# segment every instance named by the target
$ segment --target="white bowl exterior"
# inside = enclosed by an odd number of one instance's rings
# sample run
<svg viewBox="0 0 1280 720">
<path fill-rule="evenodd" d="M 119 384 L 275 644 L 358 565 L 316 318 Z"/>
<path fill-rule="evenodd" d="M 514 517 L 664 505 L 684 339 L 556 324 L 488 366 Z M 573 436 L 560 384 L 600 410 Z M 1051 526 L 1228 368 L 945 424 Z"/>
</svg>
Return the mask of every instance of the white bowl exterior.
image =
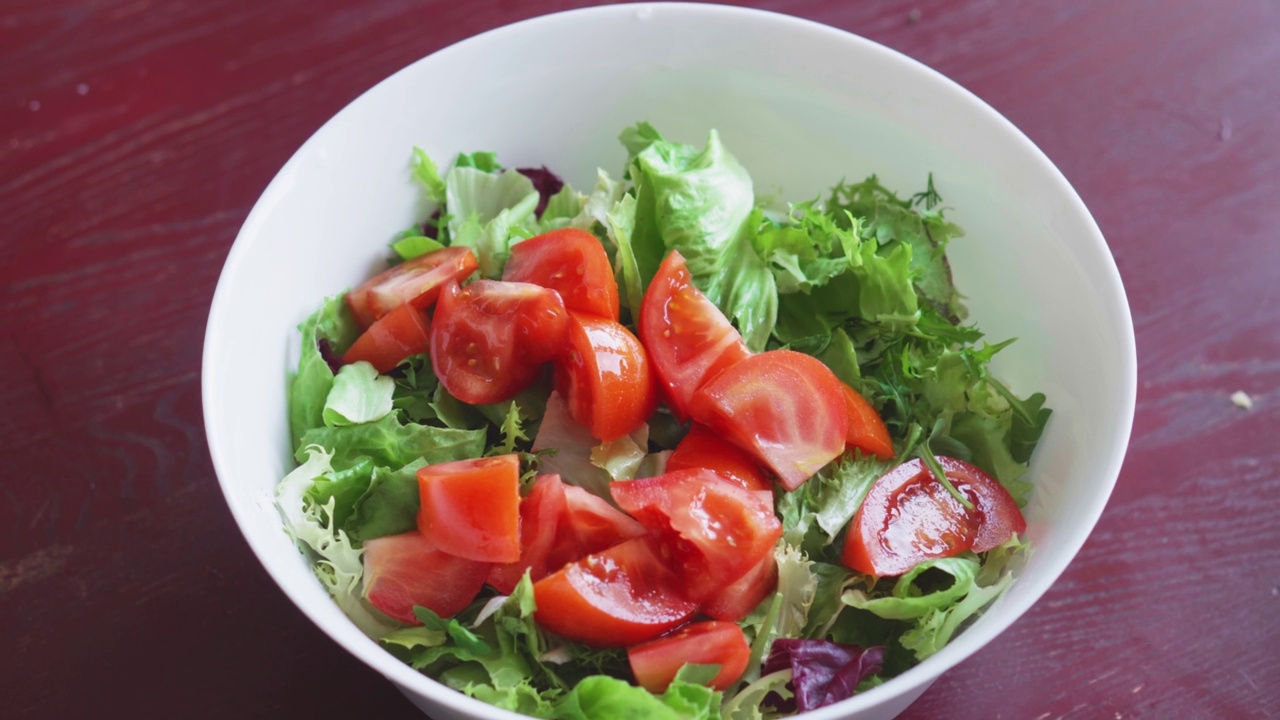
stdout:
<svg viewBox="0 0 1280 720">
<path fill-rule="evenodd" d="M 272 502 L 274 484 L 291 468 L 285 397 L 286 374 L 296 359 L 296 326 L 327 297 L 359 282 L 378 268 L 393 235 L 423 217 L 420 193 L 408 175 L 410 149 L 417 144 L 444 164 L 458 151 L 495 150 L 507 166 L 549 165 L 580 189 L 590 189 L 598 165 L 617 176 L 626 157 L 615 136 L 637 120 L 650 120 L 670 138 L 700 145 L 713 127 L 752 175 L 758 192 L 796 201 L 815 196 L 843 177 L 854 181 L 874 172 L 890 187 L 910 194 L 933 172 L 951 218 L 967 231 L 950 249 L 957 285 L 967 296 L 972 316 L 992 339 L 1021 338 L 997 358 L 995 371 L 1019 392 L 1044 391 L 1056 412 L 1033 461 L 1034 494 L 1027 512 L 1034 554 L 1013 588 L 979 621 L 933 658 L 882 687 L 805 717 L 891 717 L 921 693 L 940 673 L 980 648 L 1024 612 L 1060 575 L 1094 526 L 1118 475 L 1130 432 L 1136 389 L 1136 355 L 1128 306 L 1115 264 L 1093 220 L 1069 184 L 1037 148 L 993 109 L 936 72 L 870 41 L 815 23 L 759 11 L 704 5 L 660 4 L 602 7 L 547 16 L 492 31 L 431 55 L 383 81 L 327 122 L 290 160 L 259 199 L 234 244 L 218 285 L 207 328 L 203 374 L 205 421 L 213 462 L 229 506 L 251 547 L 286 594 L 332 638 L 397 684 L 421 706 L 459 717 L 520 717 L 456 694 L 395 660 L 344 619 L 282 530 Z"/>
</svg>

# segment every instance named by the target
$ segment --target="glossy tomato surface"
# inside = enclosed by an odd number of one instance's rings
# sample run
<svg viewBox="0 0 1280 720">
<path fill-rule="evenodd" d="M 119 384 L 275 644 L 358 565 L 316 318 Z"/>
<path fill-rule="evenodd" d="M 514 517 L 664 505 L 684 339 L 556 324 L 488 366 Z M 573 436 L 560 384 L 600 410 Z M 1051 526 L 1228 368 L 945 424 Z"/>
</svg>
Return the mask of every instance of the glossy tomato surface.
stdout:
<svg viewBox="0 0 1280 720">
<path fill-rule="evenodd" d="M 750 648 L 742 629 L 734 622 L 704 621 L 689 624 L 666 636 L 640 644 L 628 649 L 628 660 L 638 684 L 653 693 L 658 694 L 664 692 L 685 664 L 720 665 L 719 673 L 706 684 L 715 690 L 727 690 L 743 675 L 750 657 Z"/>
<path fill-rule="evenodd" d="M 1014 534 L 1025 531 L 1025 520 L 1012 497 L 998 482 L 976 467 L 953 458 L 939 457 L 939 461 L 953 487 L 975 506 L 971 511 L 952 496 L 919 459 L 904 463 L 876 481 L 850 524 L 841 556 L 842 563 L 854 570 L 877 576 L 902 575 L 924 560 L 952 556 L 969 549 L 983 552 L 1004 543 Z"/>
<path fill-rule="evenodd" d="M 737 580 L 714 593 L 704 604 L 703 613 L 716 620 L 735 622 L 744 618 L 762 602 L 773 594 L 777 588 L 778 570 L 776 558 L 772 552 L 759 559 L 758 563 Z"/>
<path fill-rule="evenodd" d="M 537 609 L 535 619 L 540 626 L 560 636 L 596 647 L 623 647 L 651 639 L 689 620 L 699 608 L 696 604 L 684 598 L 679 577 L 669 569 L 651 547 L 646 537 L 630 540 L 570 564 L 534 584 Z"/>
<path fill-rule="evenodd" d="M 666 471 L 697 468 L 710 469 L 752 491 L 764 493 L 767 500 L 772 503 L 773 484 L 755 459 L 748 453 L 699 423 L 693 423 L 688 432 L 681 440 L 667 460 Z"/>
<path fill-rule="evenodd" d="M 556 388 L 564 399 L 573 419 L 590 430 L 593 436 L 602 441 L 614 440 L 630 432 L 647 420 L 656 407 L 656 391 L 646 351 L 637 338 L 624 326 L 614 321 L 578 312 L 570 312 L 567 354 L 556 365 Z"/>
<path fill-rule="evenodd" d="M 708 469 L 675 470 L 660 476 L 611 483 L 610 489 L 618 505 L 646 527 L 683 580 L 686 596 L 695 601 L 705 601 L 755 567 L 765 555 L 770 555 L 783 530 L 769 501 Z"/>
<path fill-rule="evenodd" d="M 646 290 L 637 321 L 638 333 L 651 357 L 663 398 L 680 420 L 688 417 L 691 397 L 705 383 L 727 368 L 750 354 L 738 332 L 723 313 L 695 286 L 679 252 L 671 251 Z"/>
<path fill-rule="evenodd" d="M 554 291 L 527 283 L 480 280 L 460 289 L 450 282 L 441 292 L 433 320 L 431 339 L 431 357 L 434 370 L 440 381 L 453 396 L 472 405 L 506 401 L 538 380 L 543 372 L 543 363 L 562 352 L 565 347 L 569 318 L 558 295 Z"/>
<path fill-rule="evenodd" d="M 822 362 L 808 355 L 788 350 L 773 350 L 743 359 L 725 370 L 695 393 L 690 404 L 691 416 L 749 453 L 758 461 L 771 469 L 787 490 L 794 490 L 825 465 L 843 452 L 847 435 L 848 415 L 841 383 Z"/>
<path fill-rule="evenodd" d="M 612 266 L 600 240 L 590 233 L 576 228 L 563 228 L 518 242 L 512 248 L 502 276 L 504 280 L 532 283 L 555 290 L 561 297 L 567 309 L 595 315 L 615 321 L 619 320 L 619 293 Z"/>
<path fill-rule="evenodd" d="M 465 608 L 480 593 L 490 564 L 461 558 L 443 551 L 417 530 L 406 533 L 367 540 L 363 543 L 364 593 L 370 604 L 394 619 L 409 624 L 421 624 L 412 611 L 414 605 L 425 606 L 443 617 L 450 617 Z"/>
<path fill-rule="evenodd" d="M 350 364 L 360 361 L 367 361 L 380 373 L 389 372 L 410 356 L 427 352 L 430 344 L 430 322 L 423 313 L 411 304 L 407 303 L 396 308 L 369 326 L 342 356 L 343 364 Z"/>
<path fill-rule="evenodd" d="M 345 300 L 360 326 L 365 329 L 403 303 L 411 303 L 420 311 L 434 304 L 443 285 L 449 281 L 461 283 L 478 268 L 477 258 L 468 247 L 446 247 L 391 267 L 346 294 Z"/>
<path fill-rule="evenodd" d="M 515 454 L 430 465 L 422 468 L 417 473 L 421 505 L 418 517 L 418 530 L 441 549 L 459 557 L 493 563 L 513 563 L 520 559 L 521 540 L 520 531 L 519 459 Z"/>
<path fill-rule="evenodd" d="M 558 569 L 559 565 L 553 566 L 553 557 L 566 513 L 564 485 L 557 474 L 539 476 L 527 496 L 520 500 L 519 509 L 520 554 L 517 561 L 493 565 L 486 582 L 503 594 L 511 594 L 526 571 L 530 573 L 531 580 L 536 581 L 547 575 L 550 570 Z M 562 563 L 577 558 L 566 558 Z"/>
<path fill-rule="evenodd" d="M 846 445 L 851 448 L 857 448 L 867 455 L 871 455 L 883 460 L 891 460 L 895 455 L 892 439 L 885 424 L 877 411 L 862 395 L 846 384 L 841 383 L 848 417 L 848 426 L 846 436 Z"/>
</svg>

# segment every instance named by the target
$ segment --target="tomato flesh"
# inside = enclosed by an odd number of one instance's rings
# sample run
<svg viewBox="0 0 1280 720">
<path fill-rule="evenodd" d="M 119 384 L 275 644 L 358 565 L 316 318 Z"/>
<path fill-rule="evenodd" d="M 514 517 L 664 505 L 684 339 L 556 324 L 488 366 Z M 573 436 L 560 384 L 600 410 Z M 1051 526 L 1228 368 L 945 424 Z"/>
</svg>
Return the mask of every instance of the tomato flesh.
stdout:
<svg viewBox="0 0 1280 720">
<path fill-rule="evenodd" d="M 480 592 L 489 569 L 489 564 L 458 557 L 443 551 L 417 530 L 406 533 L 367 540 L 363 543 L 364 595 L 371 604 L 390 617 L 408 624 L 421 624 L 412 611 L 415 605 L 426 607 L 443 617 L 451 617 L 466 607 Z"/>
<path fill-rule="evenodd" d="M 772 503 L 773 497 L 772 483 L 756 461 L 747 453 L 735 445 L 725 440 L 704 426 L 694 422 L 687 434 L 678 444 L 667 460 L 666 471 L 696 468 L 704 468 L 716 471 L 723 477 L 733 481 L 748 490 L 761 493 L 766 502 Z"/>
<path fill-rule="evenodd" d="M 520 560 L 520 508 L 518 455 L 510 455 L 464 460 L 421 467 L 417 474 L 421 504 L 417 522 L 419 531 L 443 551 L 468 559 L 493 563 L 512 563 Z"/>
<path fill-rule="evenodd" d="M 721 670 L 706 685 L 712 689 L 726 691 L 742 676 L 750 659 L 750 648 L 742 629 L 734 622 L 704 621 L 689 624 L 666 636 L 628 648 L 628 660 L 638 685 L 657 695 L 665 691 L 684 664 L 719 665 Z"/>
<path fill-rule="evenodd" d="M 532 283 L 555 290 L 561 297 L 567 309 L 591 314 L 617 321 L 619 317 L 619 292 L 611 264 L 600 240 L 590 233 L 576 228 L 564 228 L 526 239 L 513 245 L 502 275 L 503 280 Z"/>
<path fill-rule="evenodd" d="M 639 537 L 588 556 L 566 566 L 533 584 L 537 609 L 535 619 L 540 626 L 557 635 L 596 647 L 623 647 L 651 639 L 685 622 L 693 616 L 699 606 L 681 596 L 679 579 L 655 553 L 646 537 Z"/>
<path fill-rule="evenodd" d="M 563 525 L 562 545 L 571 545 L 576 555 L 568 560 L 575 560 L 586 555 L 602 551 L 626 540 L 644 535 L 646 530 L 638 521 L 618 510 L 603 499 L 581 487 L 566 484 L 564 488 L 566 503 L 566 521 Z"/>
<path fill-rule="evenodd" d="M 593 437 L 606 442 L 627 434 L 646 421 L 656 408 L 656 394 L 647 354 L 640 342 L 626 327 L 614 321 L 578 312 L 569 312 L 568 353 L 557 362 L 555 384 L 566 404 L 573 419 L 590 430 Z"/>
<path fill-rule="evenodd" d="M 822 362 L 808 355 L 788 350 L 773 350 L 749 357 L 726 369 L 696 392 L 691 400 L 690 413 L 693 418 L 752 455 L 755 459 L 772 470 L 786 490 L 794 490 L 844 450 L 848 424 L 848 415 L 840 382 Z"/>
<path fill-rule="evenodd" d="M 1009 540 L 1013 534 L 1025 531 L 1025 520 L 1013 499 L 999 483 L 975 466 L 949 457 L 938 457 L 939 461 L 953 487 L 974 505 L 973 511 L 968 509 L 950 494 L 919 459 L 904 463 L 877 480 L 851 522 L 842 551 L 841 562 L 849 568 L 875 576 L 900 576 L 925 560 L 953 556 L 969 549 L 984 552 Z"/>
<path fill-rule="evenodd" d="M 553 567 L 552 555 L 555 551 L 567 508 L 565 500 L 564 485 L 559 475 L 540 475 L 526 497 L 520 500 L 519 515 L 520 554 L 518 560 L 514 562 L 494 565 L 487 576 L 486 582 L 503 594 L 511 594 L 526 571 L 530 573 L 531 580 L 536 581 L 548 574 Z"/>
<path fill-rule="evenodd" d="M 663 397 L 679 419 L 687 419 L 692 395 L 705 383 L 727 368 L 750 355 L 739 333 L 721 311 L 696 287 L 680 253 L 672 250 L 662 263 L 645 293 L 637 320 L 638 333 L 651 357 Z"/>
<path fill-rule="evenodd" d="M 844 396 L 848 419 L 848 425 L 845 443 L 849 447 L 859 449 L 865 454 L 874 456 L 882 460 L 892 459 L 895 455 L 891 437 L 885 424 L 877 411 L 863 396 L 846 384 L 840 383 Z"/>
<path fill-rule="evenodd" d="M 558 295 L 554 291 L 527 283 L 481 280 L 460 289 L 451 282 L 441 291 L 433 321 L 431 339 L 431 357 L 434 370 L 441 383 L 455 397 L 472 405 L 506 401 L 538 380 L 542 373 L 542 364 L 563 352 L 569 327 L 569 318 Z"/>
<path fill-rule="evenodd" d="M 749 570 L 740 578 L 719 591 L 704 603 L 703 613 L 717 620 L 735 622 L 744 618 L 767 598 L 774 593 L 777 587 L 778 570 L 775 556 L 770 553 L 760 559 L 756 566 Z"/>
<path fill-rule="evenodd" d="M 770 503 L 709 469 L 675 470 L 660 476 L 611 483 L 610 489 L 617 504 L 647 528 L 683 579 L 685 596 L 699 603 L 706 600 L 747 573 L 766 555 L 770 553 L 783 530 Z"/>
<path fill-rule="evenodd" d="M 465 247 L 446 247 L 394 266 L 372 278 L 346 294 L 345 300 L 361 328 L 368 328 L 377 320 L 404 303 L 411 303 L 421 311 L 434 303 L 445 282 L 461 282 L 478 268 L 477 259 L 470 249 Z"/>
<path fill-rule="evenodd" d="M 350 364 L 360 361 L 367 361 L 380 373 L 387 373 L 410 356 L 427 352 L 430 344 L 430 322 L 423 313 L 411 304 L 406 303 L 396 308 L 369 326 L 342 356 L 342 363 Z"/>
</svg>

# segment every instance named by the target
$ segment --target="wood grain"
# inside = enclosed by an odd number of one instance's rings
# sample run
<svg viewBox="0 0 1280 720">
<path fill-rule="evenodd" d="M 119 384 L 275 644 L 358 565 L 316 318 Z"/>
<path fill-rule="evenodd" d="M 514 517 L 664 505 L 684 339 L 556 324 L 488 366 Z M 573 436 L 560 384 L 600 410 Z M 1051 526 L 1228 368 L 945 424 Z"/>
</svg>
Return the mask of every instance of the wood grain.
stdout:
<svg viewBox="0 0 1280 720">
<path fill-rule="evenodd" d="M 381 78 L 423 55 L 494 26 L 582 3 L 245 0 L 7 0 L 0 8 L 0 482 L 0 690 L 5 717 L 62 718 L 103 710 L 152 717 L 419 716 L 387 683 L 330 642 L 286 601 L 251 555 L 225 508 L 205 449 L 199 399 L 199 361 L 205 318 L 222 260 L 254 200 L 286 158 L 329 116 Z M 752 4 L 817 20 L 864 35 L 928 63 L 971 89 L 1020 126 L 1063 170 L 1094 213 L 1116 256 L 1133 310 L 1141 363 L 1138 413 L 1126 466 L 1101 523 L 1072 566 L 1035 608 L 996 641 L 947 674 L 906 713 L 905 718 L 1266 718 L 1280 714 L 1280 332 L 1280 4 L 1266 0 L 1151 0 L 1066 2 L 777 0 Z M 1228 401 L 1234 390 L 1248 391 L 1256 404 L 1246 412 Z"/>
</svg>

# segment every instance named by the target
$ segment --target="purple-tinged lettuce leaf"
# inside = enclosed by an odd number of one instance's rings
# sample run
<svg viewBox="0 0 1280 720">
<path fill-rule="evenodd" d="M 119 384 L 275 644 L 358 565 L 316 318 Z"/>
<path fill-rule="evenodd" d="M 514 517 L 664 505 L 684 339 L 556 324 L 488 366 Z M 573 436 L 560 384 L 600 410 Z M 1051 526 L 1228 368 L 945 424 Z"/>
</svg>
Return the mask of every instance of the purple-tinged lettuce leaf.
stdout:
<svg viewBox="0 0 1280 720">
<path fill-rule="evenodd" d="M 536 168 L 528 167 L 515 169 L 522 175 L 530 179 L 539 194 L 539 200 L 535 210 L 535 216 L 541 218 L 551 198 L 564 188 L 565 182 L 559 176 L 545 166 Z"/>
<path fill-rule="evenodd" d="M 853 696 L 863 680 L 881 671 L 886 648 L 877 646 L 864 649 L 855 645 L 844 645 L 826 640 L 781 638 L 774 641 L 762 672 L 767 675 L 780 670 L 791 669 L 792 679 L 788 686 L 795 694 L 792 700 L 780 700 L 778 709 L 784 712 L 805 712 L 836 703 Z"/>
</svg>

